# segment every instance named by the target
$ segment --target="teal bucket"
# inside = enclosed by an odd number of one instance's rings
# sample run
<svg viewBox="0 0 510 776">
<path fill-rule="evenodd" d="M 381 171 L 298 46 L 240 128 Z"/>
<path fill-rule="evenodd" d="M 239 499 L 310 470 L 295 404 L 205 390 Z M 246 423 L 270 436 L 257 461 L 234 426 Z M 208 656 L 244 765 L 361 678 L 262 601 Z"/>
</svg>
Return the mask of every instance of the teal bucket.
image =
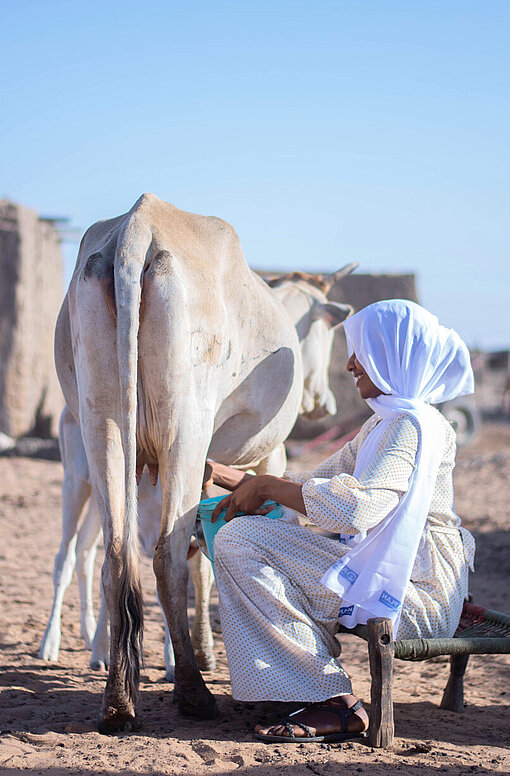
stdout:
<svg viewBox="0 0 510 776">
<path fill-rule="evenodd" d="M 197 536 L 198 543 L 202 551 L 210 560 L 214 570 L 214 539 L 216 534 L 221 527 L 226 524 L 225 517 L 226 509 L 222 510 L 214 523 L 211 520 L 213 511 L 217 505 L 225 496 L 220 496 L 199 501 L 197 519 L 201 521 L 202 528 L 207 548 L 207 553 L 205 553 Z M 268 499 L 263 506 L 271 506 L 274 508 L 265 516 L 275 520 L 283 515 L 283 509 L 281 505 Z M 240 512 L 239 516 L 246 513 Z"/>
</svg>

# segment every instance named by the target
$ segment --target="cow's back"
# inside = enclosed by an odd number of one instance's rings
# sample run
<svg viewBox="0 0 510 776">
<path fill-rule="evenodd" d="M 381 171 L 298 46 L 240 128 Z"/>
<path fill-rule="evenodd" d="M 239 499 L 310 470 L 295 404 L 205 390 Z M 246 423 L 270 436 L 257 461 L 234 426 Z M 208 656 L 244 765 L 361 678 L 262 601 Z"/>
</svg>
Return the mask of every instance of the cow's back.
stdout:
<svg viewBox="0 0 510 776">
<path fill-rule="evenodd" d="M 289 434 L 298 410 L 302 387 L 300 350 L 296 332 L 286 312 L 265 284 L 246 264 L 237 235 L 231 226 L 219 219 L 184 212 L 166 203 L 151 200 L 140 211 L 154 234 L 153 257 L 144 274 L 140 323 L 140 359 L 145 407 L 154 406 L 161 394 L 169 398 L 176 416 L 182 416 L 191 403 L 201 407 L 208 402 L 215 420 L 211 454 L 230 463 L 248 463 L 262 458 Z M 154 418 L 147 412 L 143 417 L 149 431 Z"/>
<path fill-rule="evenodd" d="M 158 439 L 163 437 L 161 423 L 175 427 L 189 404 L 208 405 L 215 420 L 213 447 L 219 460 L 244 463 L 262 456 L 289 433 L 299 407 L 302 385 L 299 345 L 293 324 L 264 282 L 248 268 L 235 229 L 220 219 L 186 212 L 147 193 L 124 215 L 92 225 L 83 238 L 74 275 L 62 309 L 56 336 L 57 367 L 68 405 L 77 417 L 79 401 L 71 354 L 80 335 L 73 317 L 81 287 L 94 285 L 113 319 L 117 317 L 115 265 L 133 261 L 142 288 L 138 340 L 139 358 L 138 399 L 138 442 L 150 452 L 149 458 L 157 458 Z M 143 252 L 138 249 L 141 234 L 146 235 Z"/>
</svg>

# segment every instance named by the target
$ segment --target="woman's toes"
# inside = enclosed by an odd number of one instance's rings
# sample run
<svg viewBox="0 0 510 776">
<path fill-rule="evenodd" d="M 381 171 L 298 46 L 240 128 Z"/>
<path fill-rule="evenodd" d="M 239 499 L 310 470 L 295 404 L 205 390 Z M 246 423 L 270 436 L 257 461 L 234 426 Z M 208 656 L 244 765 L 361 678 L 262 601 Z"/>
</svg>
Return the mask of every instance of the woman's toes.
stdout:
<svg viewBox="0 0 510 776">
<path fill-rule="evenodd" d="M 255 732 L 261 735 L 272 735 L 281 736 L 288 735 L 288 732 L 285 727 L 281 725 L 277 725 L 269 727 L 264 727 L 261 725 L 257 725 L 255 728 Z"/>
<path fill-rule="evenodd" d="M 262 735 L 281 735 L 279 731 L 281 726 L 264 727 L 258 724 L 255 728 L 255 732 Z"/>
</svg>

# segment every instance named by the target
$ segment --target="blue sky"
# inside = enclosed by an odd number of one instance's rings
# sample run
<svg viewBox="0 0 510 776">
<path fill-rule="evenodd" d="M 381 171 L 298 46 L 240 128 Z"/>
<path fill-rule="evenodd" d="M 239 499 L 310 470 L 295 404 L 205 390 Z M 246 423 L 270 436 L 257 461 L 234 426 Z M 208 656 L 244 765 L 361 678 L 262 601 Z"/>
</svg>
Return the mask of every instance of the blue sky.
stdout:
<svg viewBox="0 0 510 776">
<path fill-rule="evenodd" d="M 78 227 L 127 211 L 143 191 L 150 191 L 184 209 L 223 217 L 237 229 L 248 261 L 253 267 L 331 270 L 356 259 L 364 272 L 416 272 L 421 301 L 473 345 L 495 349 L 509 346 L 510 262 L 508 233 L 510 105 L 509 74 L 510 2 L 388 0 L 216 2 L 1 0 L 0 83 L 0 194 L 37 209 L 40 213 L 69 215 Z M 78 246 L 65 247 L 69 273 Z"/>
</svg>

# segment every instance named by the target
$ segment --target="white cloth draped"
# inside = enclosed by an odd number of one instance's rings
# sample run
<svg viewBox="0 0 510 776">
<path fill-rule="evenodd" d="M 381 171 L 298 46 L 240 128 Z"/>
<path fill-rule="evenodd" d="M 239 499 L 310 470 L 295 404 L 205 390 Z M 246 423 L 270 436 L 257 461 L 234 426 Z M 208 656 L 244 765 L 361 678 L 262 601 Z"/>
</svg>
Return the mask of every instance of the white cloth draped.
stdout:
<svg viewBox="0 0 510 776">
<path fill-rule="evenodd" d="M 384 520 L 361 537 L 346 539 L 351 548 L 322 578 L 322 583 L 341 597 L 340 622 L 348 628 L 365 622 L 371 617 L 390 617 L 395 631 L 400 620 L 402 604 L 426 521 L 443 452 L 444 437 L 438 415 L 429 405 L 473 392 L 474 384 L 468 349 L 456 332 L 440 325 L 436 317 L 415 303 L 402 300 L 389 300 L 372 304 L 344 322 L 349 354 L 354 353 L 373 383 L 385 394 L 366 401 L 381 420 L 365 440 L 357 456 L 354 478 L 359 476 L 369 464 L 389 423 L 397 414 L 408 413 L 418 425 L 421 433 L 414 469 L 405 492 L 397 505 Z"/>
</svg>

